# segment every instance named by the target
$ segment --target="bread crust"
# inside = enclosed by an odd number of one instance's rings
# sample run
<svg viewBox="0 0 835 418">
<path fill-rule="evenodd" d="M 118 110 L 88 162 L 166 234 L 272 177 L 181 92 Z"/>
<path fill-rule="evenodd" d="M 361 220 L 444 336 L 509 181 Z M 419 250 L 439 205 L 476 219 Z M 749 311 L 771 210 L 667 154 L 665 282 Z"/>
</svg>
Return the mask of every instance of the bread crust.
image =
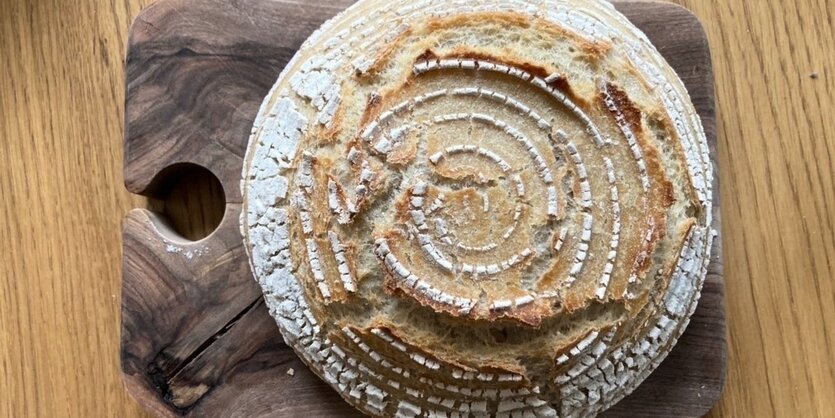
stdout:
<svg viewBox="0 0 835 418">
<path fill-rule="evenodd" d="M 265 99 L 254 124 L 242 175 L 244 203 L 241 227 L 253 272 L 286 341 L 310 368 L 356 408 L 372 416 L 594 416 L 633 390 L 673 347 L 698 300 L 712 241 L 710 206 L 712 172 L 703 131 L 684 86 L 644 36 L 606 2 L 569 0 L 421 1 L 401 5 L 375 0 L 362 0 L 317 30 L 289 63 Z"/>
</svg>

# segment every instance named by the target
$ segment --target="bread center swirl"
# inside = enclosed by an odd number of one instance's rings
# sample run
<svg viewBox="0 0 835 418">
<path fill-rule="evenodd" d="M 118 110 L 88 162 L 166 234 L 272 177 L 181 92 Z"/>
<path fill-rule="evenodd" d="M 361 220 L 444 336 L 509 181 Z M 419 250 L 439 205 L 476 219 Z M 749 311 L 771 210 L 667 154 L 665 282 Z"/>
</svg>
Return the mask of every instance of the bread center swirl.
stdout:
<svg viewBox="0 0 835 418">
<path fill-rule="evenodd" d="M 399 186 L 400 207 L 407 207 L 399 223 L 376 231 L 375 253 L 393 279 L 389 286 L 437 309 L 460 315 L 488 317 L 500 314 L 509 317 L 544 298 L 544 304 L 560 304 L 562 290 L 572 285 L 582 270 L 589 248 L 593 224 L 592 192 L 580 152 L 565 130 L 574 132 L 575 140 L 601 150 L 611 143 L 579 105 L 549 84 L 560 76 L 538 77 L 517 67 L 481 59 L 447 58 L 420 60 L 413 65 L 414 80 L 400 90 L 397 103 L 380 111 L 362 130 L 360 137 L 372 156 L 380 159 L 385 167 L 394 165 L 410 174 Z M 570 230 L 579 237 L 563 260 L 571 266 L 561 280 L 533 280 L 529 278 L 547 278 Z M 603 298 L 609 278 L 601 277 L 598 294 Z M 499 283 L 490 288 L 477 284 L 485 280 Z M 566 126 L 555 128 L 554 120 Z M 575 192 L 572 181 L 580 186 Z M 457 80 L 452 88 L 449 79 Z"/>
<path fill-rule="evenodd" d="M 479 164 L 479 159 L 494 164 L 500 173 L 497 177 L 503 184 L 480 190 L 476 193 L 464 191 L 456 191 L 452 193 L 465 195 L 463 199 L 454 195 L 452 200 L 463 203 L 449 213 L 445 210 L 441 218 L 433 219 L 436 239 L 448 245 L 454 245 L 459 249 L 474 252 L 484 252 L 494 250 L 511 236 L 518 226 L 525 201 L 525 188 L 522 179 L 516 174 L 510 174 L 511 166 L 492 151 L 473 145 L 458 145 L 449 147 L 431 156 L 430 160 L 434 166 L 447 164 L 452 168 L 436 170 L 442 177 L 445 171 L 452 172 L 451 178 L 459 177 L 462 166 L 464 177 L 471 176 L 477 178 L 477 183 L 495 182 L 494 177 L 485 176 L 484 164 Z M 468 227 L 473 228 L 485 221 L 507 225 L 498 239 L 494 236 L 475 240 L 483 242 L 474 243 L 468 242 L 472 237 L 467 232 Z M 435 209 L 447 209 L 444 203 L 444 193 L 440 193 L 429 209 L 423 212 L 428 215 L 434 215 Z M 491 207 L 491 200 L 494 202 L 509 199 L 515 202 L 513 212 L 497 210 L 495 202 Z M 411 202 L 415 209 L 422 210 L 421 204 L 423 199 L 414 197 Z M 450 231 L 446 225 L 450 221 L 463 230 L 459 234 L 457 230 Z M 462 225 L 456 212 L 466 212 L 464 217 L 466 222 Z M 491 225 L 489 231 L 491 235 L 495 235 L 496 228 Z M 453 157 L 455 155 L 467 156 L 461 161 Z M 473 270 L 461 267 L 463 271 Z"/>
</svg>

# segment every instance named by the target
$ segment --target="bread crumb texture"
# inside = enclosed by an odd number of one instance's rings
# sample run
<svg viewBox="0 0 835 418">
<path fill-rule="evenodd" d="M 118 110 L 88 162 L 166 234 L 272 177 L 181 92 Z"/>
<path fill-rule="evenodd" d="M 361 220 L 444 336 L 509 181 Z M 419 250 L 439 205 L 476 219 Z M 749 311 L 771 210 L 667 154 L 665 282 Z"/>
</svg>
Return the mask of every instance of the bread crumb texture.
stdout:
<svg viewBox="0 0 835 418">
<path fill-rule="evenodd" d="M 698 300 L 710 253 L 712 174 L 704 133 L 684 86 L 647 39 L 606 1 L 534 0 L 413 1 L 395 4 L 380 0 L 362 0 L 315 31 L 289 63 L 262 104 L 252 130 L 241 184 L 245 206 L 240 224 L 253 271 L 285 339 L 307 365 L 351 404 L 370 416 L 435 417 L 592 417 L 629 394 L 664 358 L 683 331 Z"/>
</svg>

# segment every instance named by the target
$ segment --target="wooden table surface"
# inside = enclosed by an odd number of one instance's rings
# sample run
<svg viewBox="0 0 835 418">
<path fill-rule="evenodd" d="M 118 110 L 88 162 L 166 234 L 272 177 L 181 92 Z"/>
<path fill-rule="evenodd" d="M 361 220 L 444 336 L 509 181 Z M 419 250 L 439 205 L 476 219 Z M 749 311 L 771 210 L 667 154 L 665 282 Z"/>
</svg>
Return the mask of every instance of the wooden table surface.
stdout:
<svg viewBox="0 0 835 418">
<path fill-rule="evenodd" d="M 118 363 L 120 293 L 121 219 L 130 208 L 148 206 L 146 200 L 129 194 L 123 188 L 122 153 L 124 82 L 123 56 L 128 28 L 134 16 L 151 0 L 38 0 L 0 0 L 0 215 L 0 416 L 132 417 L 145 415 L 123 389 Z M 729 338 L 729 366 L 725 393 L 711 417 L 835 417 L 835 146 L 835 25 L 833 0 L 729 1 L 677 0 L 701 17 L 712 44 L 719 118 L 719 152 Z"/>
</svg>

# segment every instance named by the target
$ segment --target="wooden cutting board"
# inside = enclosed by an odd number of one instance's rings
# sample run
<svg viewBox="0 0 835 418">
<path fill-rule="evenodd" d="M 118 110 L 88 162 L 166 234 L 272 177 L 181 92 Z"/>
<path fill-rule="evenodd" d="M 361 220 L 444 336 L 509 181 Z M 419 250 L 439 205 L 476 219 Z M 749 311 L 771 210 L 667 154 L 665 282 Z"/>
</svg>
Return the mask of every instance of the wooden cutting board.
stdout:
<svg viewBox="0 0 835 418">
<path fill-rule="evenodd" d="M 285 64 L 314 29 L 354 1 L 240 0 L 163 0 L 142 11 L 131 27 L 126 60 L 126 88 L 124 173 L 127 190 L 151 197 L 158 196 L 172 183 L 183 183 L 183 173 L 193 173 L 196 166 L 206 169 L 219 180 L 226 207 L 217 229 L 200 241 L 189 241 L 173 232 L 165 218 L 143 209 L 133 210 L 125 217 L 123 235 L 121 365 L 126 388 L 144 407 L 160 416 L 356 416 L 360 415 L 308 370 L 284 343 L 262 300 L 260 289 L 251 276 L 238 225 L 241 202 L 239 180 L 250 129 L 259 106 Z M 704 415 L 719 398 L 724 381 L 726 358 L 721 239 L 717 236 L 701 300 L 687 330 L 667 359 L 635 392 L 603 415 L 607 417 L 695 417 Z M 682 78 L 702 119 L 715 162 L 716 130 L 712 71 L 707 40 L 698 20 L 683 8 L 663 2 L 615 2 L 616 7 L 643 30 Z M 720 230 L 718 183 L 714 185 L 715 229 Z"/>
</svg>

